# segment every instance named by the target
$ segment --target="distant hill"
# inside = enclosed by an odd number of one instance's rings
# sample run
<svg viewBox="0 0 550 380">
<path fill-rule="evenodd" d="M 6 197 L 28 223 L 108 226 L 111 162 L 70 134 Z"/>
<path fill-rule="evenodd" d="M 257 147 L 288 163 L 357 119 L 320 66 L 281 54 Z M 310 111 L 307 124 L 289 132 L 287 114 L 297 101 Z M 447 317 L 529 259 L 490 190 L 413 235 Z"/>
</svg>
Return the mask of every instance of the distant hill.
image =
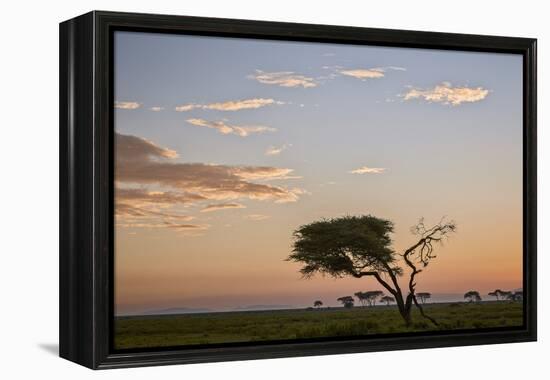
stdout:
<svg viewBox="0 0 550 380">
<path fill-rule="evenodd" d="M 269 304 L 264 305 L 260 304 L 258 305 L 253 305 L 239 306 L 234 308 L 233 310 L 237 311 L 254 310 L 269 310 L 288 309 L 296 309 L 296 306 L 290 305 L 277 304 L 273 304 L 269 305 Z"/>
<path fill-rule="evenodd" d="M 170 308 L 157 310 L 153 310 L 147 311 L 142 313 L 142 315 L 160 315 L 181 314 L 207 313 L 211 312 L 211 310 L 207 308 L 195 308 L 181 307 L 177 307 L 175 308 Z"/>
</svg>

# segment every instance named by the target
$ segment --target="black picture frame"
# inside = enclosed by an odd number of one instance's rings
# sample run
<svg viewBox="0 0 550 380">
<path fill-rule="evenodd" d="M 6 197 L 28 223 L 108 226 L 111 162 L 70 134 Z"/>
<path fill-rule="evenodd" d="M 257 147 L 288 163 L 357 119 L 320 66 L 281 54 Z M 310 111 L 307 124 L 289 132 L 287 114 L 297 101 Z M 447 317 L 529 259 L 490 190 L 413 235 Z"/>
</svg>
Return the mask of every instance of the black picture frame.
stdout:
<svg viewBox="0 0 550 380">
<path fill-rule="evenodd" d="M 536 39 L 394 30 L 242 20 L 93 11 L 60 24 L 60 324 L 60 356 L 90 368 L 96 369 L 317 355 L 454 346 L 535 341 L 537 328 L 536 243 L 537 224 L 536 135 Z M 524 325 L 518 328 L 450 331 L 446 332 L 360 337 L 356 339 L 267 343 L 179 349 L 114 351 L 112 342 L 113 322 L 113 149 L 113 34 L 114 30 L 149 31 L 159 33 L 184 34 L 383 46 L 508 53 L 522 54 L 523 58 L 523 253 Z"/>
</svg>

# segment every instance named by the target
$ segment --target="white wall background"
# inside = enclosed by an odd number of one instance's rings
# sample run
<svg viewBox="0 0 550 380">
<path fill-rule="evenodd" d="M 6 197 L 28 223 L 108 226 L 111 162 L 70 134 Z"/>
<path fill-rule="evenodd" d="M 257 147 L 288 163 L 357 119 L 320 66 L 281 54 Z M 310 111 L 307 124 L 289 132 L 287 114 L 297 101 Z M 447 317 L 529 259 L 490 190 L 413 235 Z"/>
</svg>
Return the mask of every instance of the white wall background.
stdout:
<svg viewBox="0 0 550 380">
<path fill-rule="evenodd" d="M 550 176 L 550 152 L 542 147 L 550 145 L 550 134 L 546 129 L 550 64 L 547 51 L 550 44 L 550 31 L 545 1 L 494 1 L 464 0 L 457 2 L 415 0 L 355 1 L 296 1 L 192 0 L 56 1 L 18 1 L 3 2 L 0 39 L 1 59 L 0 166 L 1 180 L 0 243 L 0 376 L 5 379 L 33 378 L 80 379 L 92 378 L 115 379 L 257 379 L 301 378 L 326 379 L 361 377 L 444 379 L 495 379 L 542 378 L 550 373 L 548 355 L 550 351 L 548 318 L 549 282 L 545 278 L 550 268 L 545 255 L 550 247 L 548 235 L 550 208 L 546 199 Z M 539 39 L 539 289 L 539 342 L 533 343 L 362 354 L 118 370 L 94 372 L 56 357 L 58 326 L 58 22 L 94 9 L 327 24 L 448 32 L 535 37 Z"/>
</svg>

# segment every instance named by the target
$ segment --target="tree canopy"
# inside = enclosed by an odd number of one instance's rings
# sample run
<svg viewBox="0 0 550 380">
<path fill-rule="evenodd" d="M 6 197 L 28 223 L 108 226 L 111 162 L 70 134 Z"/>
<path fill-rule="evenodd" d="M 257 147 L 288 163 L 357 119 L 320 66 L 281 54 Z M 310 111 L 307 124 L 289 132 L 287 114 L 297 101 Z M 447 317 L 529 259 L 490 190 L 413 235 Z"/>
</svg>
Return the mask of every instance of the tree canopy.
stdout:
<svg viewBox="0 0 550 380">
<path fill-rule="evenodd" d="M 504 292 L 500 289 L 497 289 L 492 292 L 489 292 L 487 295 L 494 297 L 496 297 L 497 301 L 499 300 L 499 297 L 504 296 L 506 292 Z"/>
<path fill-rule="evenodd" d="M 393 224 L 389 221 L 369 216 L 348 216 L 340 218 L 323 220 L 315 222 L 302 226 L 293 233 L 295 239 L 292 253 L 289 257 L 290 260 L 305 264 L 300 271 L 304 276 L 308 277 L 318 272 L 336 277 L 350 276 L 359 277 L 364 269 L 386 271 L 389 265 L 396 261 L 396 254 L 391 248 L 391 239 L 390 235 L 393 231 Z"/>
<path fill-rule="evenodd" d="M 339 298 L 336 300 L 342 303 L 344 307 L 348 308 L 352 308 L 354 305 L 354 300 L 352 296 L 344 296 Z"/>
<path fill-rule="evenodd" d="M 392 297 L 388 296 L 385 296 L 381 297 L 380 301 L 386 303 L 389 307 L 389 304 L 395 302 L 395 299 Z"/>
<path fill-rule="evenodd" d="M 376 290 L 374 291 L 358 292 L 354 293 L 355 297 L 360 301 L 362 305 L 365 305 L 365 303 L 369 306 L 374 306 L 376 303 L 376 298 L 381 297 L 385 294 L 380 290 Z"/>
<path fill-rule="evenodd" d="M 419 292 L 415 295 L 422 301 L 420 302 L 425 303 L 426 300 L 431 298 L 431 293 L 427 292 Z"/>
<path fill-rule="evenodd" d="M 512 301 L 518 302 L 523 300 L 523 291 L 521 290 L 513 292 L 507 292 L 506 299 Z"/>
<path fill-rule="evenodd" d="M 468 300 L 470 302 L 478 302 L 482 300 L 482 299 L 478 291 L 475 291 L 471 290 L 464 294 L 464 299 Z"/>
</svg>

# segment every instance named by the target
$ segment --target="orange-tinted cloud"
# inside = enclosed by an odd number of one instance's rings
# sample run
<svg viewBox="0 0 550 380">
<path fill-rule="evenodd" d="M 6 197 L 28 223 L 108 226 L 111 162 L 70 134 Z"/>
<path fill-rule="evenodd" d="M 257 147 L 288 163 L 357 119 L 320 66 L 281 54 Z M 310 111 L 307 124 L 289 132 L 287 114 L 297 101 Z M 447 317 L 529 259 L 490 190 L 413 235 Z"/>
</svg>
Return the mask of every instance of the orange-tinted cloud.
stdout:
<svg viewBox="0 0 550 380">
<path fill-rule="evenodd" d="M 121 109 L 132 110 L 140 108 L 141 104 L 137 102 L 121 101 L 116 101 L 115 104 L 115 108 Z"/>
<path fill-rule="evenodd" d="M 387 168 L 374 168 L 366 166 L 365 166 L 349 171 L 349 173 L 354 174 L 379 174 L 383 173 L 386 169 Z"/>
<path fill-rule="evenodd" d="M 195 163 L 182 163 L 173 160 L 178 156 L 175 151 L 160 146 L 151 141 L 136 136 L 116 134 L 116 209 L 118 226 L 159 228 L 163 226 L 168 228 L 183 229 L 165 221 L 188 221 L 194 217 L 173 212 L 169 209 L 179 205 L 185 207 L 208 201 L 223 201 L 219 203 L 211 203 L 202 208 L 203 212 L 219 210 L 226 208 L 244 208 L 240 203 L 224 202 L 239 199 L 270 201 L 280 203 L 297 201 L 301 195 L 306 193 L 303 189 L 278 186 L 255 182 L 289 178 L 293 169 L 264 166 L 236 166 Z M 152 220 L 146 223 L 143 219 Z"/>
<path fill-rule="evenodd" d="M 239 209 L 246 208 L 246 206 L 238 203 L 219 203 L 217 204 L 210 204 L 201 209 L 201 212 L 211 212 L 220 210 L 235 209 Z"/>
<path fill-rule="evenodd" d="M 337 72 L 345 76 L 349 76 L 358 79 L 363 80 L 372 79 L 376 79 L 385 77 L 385 73 L 392 70 L 395 71 L 406 71 L 406 69 L 402 67 L 392 66 L 386 67 L 365 68 L 353 69 L 338 69 Z"/>
<path fill-rule="evenodd" d="M 249 220 L 256 221 L 260 221 L 265 220 L 270 218 L 270 216 L 269 215 L 257 214 L 250 214 L 245 216 L 244 217 L 244 218 Z"/>
<path fill-rule="evenodd" d="M 242 137 L 246 137 L 252 134 L 258 134 L 268 132 L 273 132 L 277 130 L 274 128 L 259 125 L 255 126 L 245 126 L 231 125 L 223 121 L 208 121 L 203 119 L 195 118 L 185 120 L 189 123 L 196 126 L 204 127 L 214 129 L 221 133 L 225 135 L 229 134 L 233 134 Z"/>
<path fill-rule="evenodd" d="M 123 164 L 127 161 L 146 161 L 153 158 L 175 158 L 179 156 L 175 151 L 159 146 L 152 142 L 144 138 L 130 135 L 125 135 L 117 133 L 115 137 L 116 149 L 116 156 L 117 164 Z"/>
<path fill-rule="evenodd" d="M 382 70 L 378 69 L 353 69 L 351 70 L 343 70 L 339 71 L 339 73 L 346 76 L 350 76 L 355 78 L 364 80 L 367 79 L 373 79 L 380 78 L 384 77 L 384 73 Z"/>
<path fill-rule="evenodd" d="M 260 70 L 256 70 L 256 73 L 249 76 L 249 78 L 253 79 L 263 84 L 277 85 L 283 87 L 298 87 L 307 88 L 316 87 L 318 84 L 314 78 L 303 76 L 290 71 L 280 72 L 265 72 Z"/>
<path fill-rule="evenodd" d="M 477 102 L 486 98 L 489 93 L 489 90 L 479 87 L 457 87 L 448 82 L 444 82 L 432 88 L 424 89 L 410 88 L 403 96 L 404 100 L 421 99 L 431 102 L 441 103 L 456 106 L 465 103 Z"/>
<path fill-rule="evenodd" d="M 269 148 L 265 151 L 265 155 L 269 156 L 273 156 L 278 155 L 284 151 L 285 150 L 292 146 L 292 144 L 284 144 L 284 145 L 277 147 L 273 146 L 267 147 Z"/>
<path fill-rule="evenodd" d="M 284 102 L 275 100 L 270 98 L 250 98 L 252 99 L 247 99 L 206 104 L 200 104 L 190 103 L 182 105 L 175 107 L 176 112 L 185 112 L 190 111 L 196 109 L 200 109 L 224 111 L 235 111 L 249 109 L 255 109 L 271 105 L 279 105 L 284 104 Z"/>
</svg>

